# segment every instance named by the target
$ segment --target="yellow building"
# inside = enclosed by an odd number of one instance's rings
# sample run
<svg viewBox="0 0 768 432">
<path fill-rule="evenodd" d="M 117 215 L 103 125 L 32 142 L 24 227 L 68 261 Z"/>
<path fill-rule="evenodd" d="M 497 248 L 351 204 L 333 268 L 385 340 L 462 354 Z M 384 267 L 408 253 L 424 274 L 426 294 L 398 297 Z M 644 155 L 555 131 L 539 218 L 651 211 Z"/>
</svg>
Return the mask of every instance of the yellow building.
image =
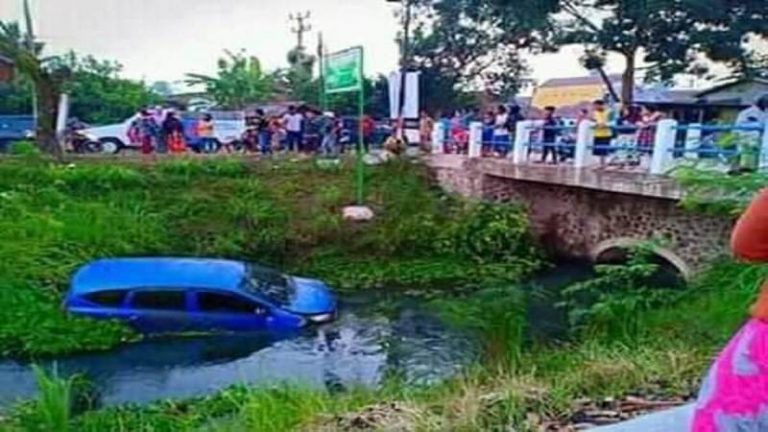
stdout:
<svg viewBox="0 0 768 432">
<path fill-rule="evenodd" d="M 598 76 L 588 76 L 584 77 L 555 79 L 547 81 L 536 89 L 533 96 L 532 106 L 542 109 L 548 106 L 552 106 L 559 108 L 578 106 L 599 99 L 604 99 L 609 92 L 603 80 Z M 614 87 L 617 92 L 621 91 L 621 76 L 611 76 L 610 79 L 614 83 Z"/>
</svg>

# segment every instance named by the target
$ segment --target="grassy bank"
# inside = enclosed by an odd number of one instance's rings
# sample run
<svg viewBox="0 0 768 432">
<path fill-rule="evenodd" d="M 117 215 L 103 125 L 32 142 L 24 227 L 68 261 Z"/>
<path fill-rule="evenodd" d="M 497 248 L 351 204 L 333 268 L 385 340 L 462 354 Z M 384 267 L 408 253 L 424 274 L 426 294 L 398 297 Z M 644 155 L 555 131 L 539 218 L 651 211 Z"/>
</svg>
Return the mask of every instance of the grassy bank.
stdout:
<svg viewBox="0 0 768 432">
<path fill-rule="evenodd" d="M 66 317 L 58 308 L 69 277 L 78 266 L 98 257 L 158 255 L 221 257 L 265 263 L 306 275 L 325 278 L 341 289 L 407 286 L 454 287 L 473 283 L 484 276 L 514 280 L 539 263 L 529 238 L 525 215 L 517 208 L 470 204 L 454 200 L 429 187 L 426 171 L 405 162 L 369 169 L 367 199 L 378 215 L 373 223 L 362 225 L 343 222 L 340 210 L 353 199 L 352 166 L 323 171 L 307 161 L 252 162 L 233 159 L 165 161 L 150 165 L 135 163 L 80 163 L 76 165 L 57 165 L 31 158 L 0 163 L 0 354 L 29 356 L 54 355 L 76 351 L 105 349 L 138 337 L 122 326 Z"/>
<path fill-rule="evenodd" d="M 535 431 L 544 419 L 567 421 L 573 416 L 574 401 L 584 398 L 618 398 L 630 394 L 665 397 L 692 395 L 712 358 L 745 318 L 747 309 L 765 272 L 761 268 L 726 262 L 717 265 L 678 298 L 663 307 L 644 313 L 638 325 L 639 332 L 631 337 L 617 339 L 604 333 L 579 334 L 570 341 L 556 344 L 522 344 L 519 319 L 500 320 L 504 313 L 511 318 L 521 305 L 519 293 L 509 290 L 504 294 L 471 295 L 467 299 L 470 312 L 483 306 L 483 314 L 468 313 L 477 319 L 471 322 L 465 321 L 467 314 L 453 317 L 456 323 L 471 326 L 492 343 L 483 362 L 460 376 L 437 386 L 414 388 L 392 379 L 380 389 L 359 389 L 337 394 L 302 388 L 234 388 L 204 399 L 156 404 L 150 407 L 125 407 L 83 412 L 63 409 L 67 414 L 66 426 L 73 431 L 262 431 L 284 430 L 323 431 L 391 430 L 456 431 L 508 430 L 510 424 L 520 431 Z M 60 421 L 62 409 L 45 402 L 61 400 L 65 390 L 53 387 L 53 393 L 16 411 L 6 425 L 9 430 L 51 430 L 47 422 Z"/>
<path fill-rule="evenodd" d="M 0 426 L 11 431 L 301 431 L 412 430 L 416 431 L 537 430 L 543 420 L 571 420 L 578 398 L 619 398 L 626 395 L 691 396 L 712 358 L 742 322 L 766 272 L 763 268 L 728 262 L 719 263 L 684 290 L 673 292 L 645 284 L 649 264 L 640 261 L 598 271 L 598 278 L 565 291 L 573 296 L 551 300 L 563 303 L 573 324 L 571 334 L 557 342 L 531 340 L 524 313 L 530 294 L 517 287 L 520 277 L 538 265 L 538 256 L 527 235 L 527 223 L 520 209 L 462 203 L 429 188 L 425 172 L 407 163 L 379 167 L 369 172 L 369 198 L 379 217 L 370 225 L 347 224 L 339 219 L 339 210 L 351 197 L 351 168 L 321 172 L 308 163 L 253 164 L 225 160 L 214 162 L 175 162 L 146 167 L 138 165 L 55 167 L 44 164 L 0 166 L 0 220 L 4 227 L 0 240 L 0 278 L 14 282 L 13 294 L 28 296 L 17 316 L 0 317 L 0 328 L 9 328 L 2 347 L 25 342 L 25 354 L 104 348 L 133 337 L 120 326 L 70 320 L 55 309 L 68 274 L 81 262 L 102 255 L 164 254 L 222 256 L 266 262 L 327 279 L 342 289 L 376 288 L 451 289 L 455 299 L 440 294 L 431 304 L 451 323 L 475 332 L 486 346 L 483 361 L 460 376 L 433 387 L 411 387 L 394 378 L 378 389 L 357 389 L 338 394 L 303 388 L 233 388 L 204 399 L 160 403 L 147 407 L 120 407 L 94 411 L 81 401 L 77 383 L 41 376 L 43 396 L 16 409 Z M 22 310 L 45 307 L 53 316 L 41 330 L 27 331 L 31 324 L 12 326 L 12 319 L 29 320 Z M 65 326 L 75 329 L 64 338 L 54 333 Z M 579 302 L 583 295 L 600 301 Z"/>
</svg>

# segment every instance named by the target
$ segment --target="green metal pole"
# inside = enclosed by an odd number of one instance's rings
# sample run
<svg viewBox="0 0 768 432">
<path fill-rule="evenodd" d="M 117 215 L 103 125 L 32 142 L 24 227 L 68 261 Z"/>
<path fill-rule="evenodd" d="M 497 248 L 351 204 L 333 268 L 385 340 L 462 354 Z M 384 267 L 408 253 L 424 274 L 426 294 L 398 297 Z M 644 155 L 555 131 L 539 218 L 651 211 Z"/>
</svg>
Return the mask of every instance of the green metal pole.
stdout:
<svg viewBox="0 0 768 432">
<path fill-rule="evenodd" d="M 359 94 L 359 121 L 357 151 L 357 202 L 361 207 L 364 203 L 364 168 L 363 157 L 364 139 L 363 135 L 364 129 L 363 121 L 365 113 L 364 102 L 365 104 L 364 77 L 364 51 L 361 47 L 361 55 L 360 72 L 361 78 Z"/>
</svg>

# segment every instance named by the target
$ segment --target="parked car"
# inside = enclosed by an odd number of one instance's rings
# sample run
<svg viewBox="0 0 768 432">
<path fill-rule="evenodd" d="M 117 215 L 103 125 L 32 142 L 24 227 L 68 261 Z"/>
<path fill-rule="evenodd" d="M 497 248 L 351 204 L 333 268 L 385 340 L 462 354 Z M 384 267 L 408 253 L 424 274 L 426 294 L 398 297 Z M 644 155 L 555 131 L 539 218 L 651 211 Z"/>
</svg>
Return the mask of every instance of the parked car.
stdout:
<svg viewBox="0 0 768 432">
<path fill-rule="evenodd" d="M 131 142 L 127 135 L 130 127 L 136 116 L 134 116 L 121 123 L 88 128 L 85 132 L 98 138 L 101 143 L 105 153 L 115 154 L 125 150 L 139 150 L 139 145 Z M 244 113 L 240 112 L 223 112 L 210 112 L 214 118 L 214 134 L 219 148 L 224 143 L 238 144 L 245 129 Z M 199 151 L 200 147 L 195 126 L 200 113 L 181 113 L 180 117 L 184 125 L 185 137 L 190 148 L 194 151 Z"/>
<path fill-rule="evenodd" d="M 0 115 L 0 152 L 5 152 L 10 144 L 17 141 L 34 138 L 34 117 L 30 115 Z"/>
<path fill-rule="evenodd" d="M 262 266 L 235 261 L 180 258 L 127 258 L 99 260 L 88 264 L 78 270 L 72 279 L 70 290 L 64 301 L 65 308 L 71 313 L 98 319 L 110 319 L 126 321 L 141 333 L 207 332 L 212 331 L 246 332 L 267 329 L 296 328 L 333 321 L 336 314 L 336 301 L 328 286 L 321 281 L 290 276 Z"/>
</svg>

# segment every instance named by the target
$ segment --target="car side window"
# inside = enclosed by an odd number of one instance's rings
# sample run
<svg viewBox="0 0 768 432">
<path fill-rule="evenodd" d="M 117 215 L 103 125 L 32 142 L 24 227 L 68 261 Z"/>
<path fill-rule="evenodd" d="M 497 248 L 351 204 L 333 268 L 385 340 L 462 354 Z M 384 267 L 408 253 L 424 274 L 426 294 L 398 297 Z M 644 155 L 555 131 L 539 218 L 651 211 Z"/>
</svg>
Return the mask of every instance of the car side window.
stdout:
<svg viewBox="0 0 768 432">
<path fill-rule="evenodd" d="M 199 292 L 197 295 L 199 311 L 206 313 L 227 313 L 236 314 L 259 315 L 267 315 L 267 309 L 263 306 L 255 302 L 232 295 L 206 292 Z"/>
<path fill-rule="evenodd" d="M 122 305 L 128 292 L 120 290 L 112 290 L 110 291 L 102 291 L 89 294 L 84 297 L 87 301 L 106 307 L 116 308 L 122 306 Z"/>
<path fill-rule="evenodd" d="M 137 309 L 159 310 L 176 311 L 181 311 L 186 310 L 185 293 L 180 291 L 139 291 L 134 293 L 132 302 L 132 306 Z"/>
</svg>

